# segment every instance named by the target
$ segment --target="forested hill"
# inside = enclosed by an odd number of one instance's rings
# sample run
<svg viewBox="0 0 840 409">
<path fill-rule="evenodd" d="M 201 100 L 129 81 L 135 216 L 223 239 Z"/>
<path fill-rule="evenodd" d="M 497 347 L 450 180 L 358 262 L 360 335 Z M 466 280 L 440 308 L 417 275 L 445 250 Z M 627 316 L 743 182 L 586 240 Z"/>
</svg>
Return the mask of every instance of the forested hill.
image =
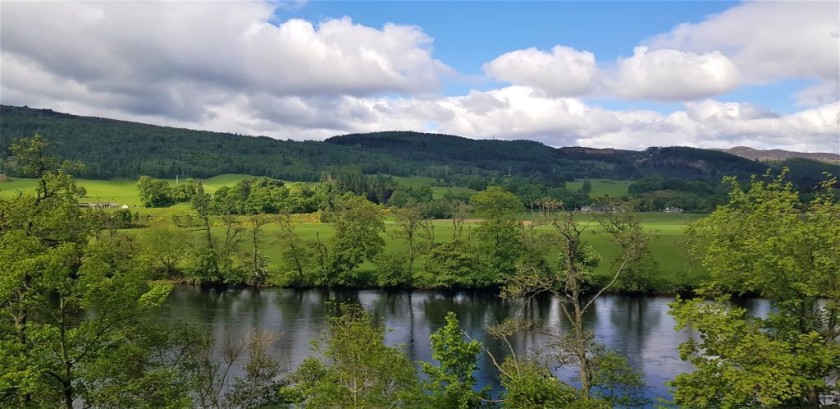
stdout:
<svg viewBox="0 0 840 409">
<path fill-rule="evenodd" d="M 678 147 L 648 149 L 642 152 L 610 149 L 572 148 L 554 148 L 531 141 L 473 140 L 457 136 L 408 132 L 386 132 L 337 136 L 322 142 L 281 141 L 269 138 L 156 126 L 109 119 L 77 116 L 48 110 L 0 105 L 0 159 L 9 155 L 8 147 L 14 139 L 41 133 L 52 145 L 49 154 L 86 163 L 89 169 L 82 176 L 92 178 L 135 178 L 141 175 L 157 177 L 206 177 L 226 173 L 261 175 L 291 180 L 317 180 L 325 169 L 356 165 L 368 174 L 414 175 L 453 179 L 455 183 L 460 178 L 498 178 L 506 175 L 546 183 L 589 177 L 620 179 L 637 179 L 649 176 L 692 179 L 719 180 L 724 175 L 746 176 L 765 171 L 768 165 L 718 151 Z M 806 184 L 819 179 L 823 170 L 837 174 L 834 166 L 811 161 L 795 160 L 771 165 L 777 168 L 788 164 L 796 178 Z"/>
</svg>

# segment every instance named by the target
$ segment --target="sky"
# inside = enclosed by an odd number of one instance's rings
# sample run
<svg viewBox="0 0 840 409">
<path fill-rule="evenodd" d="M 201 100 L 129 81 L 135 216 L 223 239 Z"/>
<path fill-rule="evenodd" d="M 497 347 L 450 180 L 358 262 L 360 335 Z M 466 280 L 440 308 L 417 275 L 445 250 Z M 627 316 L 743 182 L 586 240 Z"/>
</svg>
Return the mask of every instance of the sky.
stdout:
<svg viewBox="0 0 840 409">
<path fill-rule="evenodd" d="M 0 103 L 171 126 L 298 140 L 319 140 L 346 133 L 400 130 L 447 133 L 473 138 L 531 139 L 553 146 L 640 149 L 655 146 L 734 147 L 840 153 L 840 1 L 614 1 L 116 1 L 4 1 L 0 1 Z"/>
</svg>

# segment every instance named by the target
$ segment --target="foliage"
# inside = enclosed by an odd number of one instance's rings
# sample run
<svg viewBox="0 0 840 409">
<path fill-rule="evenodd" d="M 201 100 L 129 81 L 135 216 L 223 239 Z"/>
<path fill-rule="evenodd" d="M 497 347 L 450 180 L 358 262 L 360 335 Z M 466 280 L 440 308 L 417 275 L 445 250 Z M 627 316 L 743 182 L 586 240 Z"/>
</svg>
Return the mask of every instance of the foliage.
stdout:
<svg viewBox="0 0 840 409">
<path fill-rule="evenodd" d="M 557 379 L 548 368 L 532 360 L 518 361 L 513 357 L 508 356 L 500 366 L 502 385 L 505 391 L 503 397 L 502 407 L 506 409 L 522 409 L 541 408 L 548 409 L 569 407 L 579 399 L 578 391 Z"/>
<path fill-rule="evenodd" d="M 421 238 L 427 239 L 430 243 L 434 242 L 433 231 L 433 226 L 425 216 L 425 206 L 413 202 L 404 205 L 404 207 L 394 210 L 395 224 L 399 227 L 394 235 L 399 238 L 403 238 L 407 240 L 408 250 L 408 265 L 407 272 L 410 277 L 414 273 L 414 263 L 417 253 L 416 239 Z"/>
<path fill-rule="evenodd" d="M 422 370 L 429 378 L 427 389 L 431 391 L 431 404 L 435 407 L 440 407 L 464 409 L 480 406 L 482 394 L 472 391 L 476 383 L 473 373 L 477 368 L 477 357 L 482 348 L 476 340 L 465 341 L 455 313 L 449 312 L 446 316 L 446 325 L 431 335 L 432 358 L 439 362 L 439 367 L 428 363 L 422 363 Z"/>
<path fill-rule="evenodd" d="M 455 136 L 405 132 L 384 132 L 338 136 L 322 142 L 281 141 L 269 138 L 191 130 L 64 114 L 52 111 L 2 105 L 0 109 L 0 146 L 9 146 L 13 138 L 40 133 L 52 141 L 51 153 L 62 159 L 81 160 L 89 166 L 77 176 L 100 179 L 137 178 L 143 175 L 159 178 L 185 177 L 202 178 L 228 173 L 258 175 L 287 180 L 318 181 L 325 169 L 336 170 L 343 167 L 356 167 L 366 175 L 425 176 L 435 179 L 436 185 L 448 187 L 459 186 L 482 190 L 489 185 L 530 184 L 561 187 L 565 181 L 586 178 L 638 179 L 647 176 L 716 181 L 726 174 L 744 177 L 763 171 L 766 165 L 722 152 L 684 147 L 651 148 L 641 152 L 609 149 L 575 148 L 555 148 L 531 141 L 475 140 Z M 821 172 L 833 170 L 832 164 L 796 160 L 785 162 L 791 169 L 796 183 L 802 192 L 812 189 Z M 388 188 L 365 191 L 365 196 L 380 203 L 387 202 Z M 549 196 L 565 202 L 571 207 L 581 206 L 587 195 L 582 191 L 574 203 L 566 197 L 543 194 L 531 198 Z M 527 205 L 529 197 L 517 193 Z M 770 164 L 779 170 L 783 164 Z M 8 153 L 0 151 L 0 159 Z"/>
<path fill-rule="evenodd" d="M 497 186 L 492 186 L 470 197 L 470 203 L 478 217 L 489 219 L 495 219 L 504 220 L 516 217 L 523 209 L 522 202 L 514 195 Z"/>
<path fill-rule="evenodd" d="M 164 207 L 169 206 L 175 203 L 172 194 L 172 190 L 169 184 L 166 180 L 157 179 L 153 179 L 147 176 L 143 176 L 138 180 L 137 187 L 139 193 L 141 204 L 145 207 Z"/>
<path fill-rule="evenodd" d="M 403 254 L 386 253 L 382 253 L 375 258 L 374 262 L 377 266 L 376 285 L 382 288 L 406 288 L 411 286 L 412 282 L 412 276 L 407 267 L 409 264 L 407 259 Z"/>
<path fill-rule="evenodd" d="M 428 185 L 412 186 L 399 185 L 390 197 L 387 203 L 391 206 L 398 207 L 404 207 L 412 203 L 427 203 L 431 202 L 433 198 L 433 194 L 431 186 Z"/>
<path fill-rule="evenodd" d="M 478 258 L 472 246 L 464 241 L 457 240 L 455 241 L 435 244 L 428 253 L 424 272 L 418 273 L 417 278 L 418 285 L 422 287 L 439 288 L 467 288 L 477 286 L 487 285 L 492 282 L 487 278 L 481 275 L 482 269 Z"/>
<path fill-rule="evenodd" d="M 671 313 L 676 319 L 678 327 L 691 326 L 700 336 L 699 340 L 691 339 L 680 346 L 680 356 L 694 365 L 696 370 L 689 374 L 681 374 L 672 382 L 676 389 L 674 396 L 676 402 L 683 407 L 697 408 L 712 407 L 768 407 L 793 404 L 796 398 L 801 398 L 811 383 L 806 373 L 800 373 L 801 364 L 797 362 L 796 349 L 803 347 L 812 349 L 815 338 L 804 336 L 801 340 L 803 345 L 790 345 L 765 332 L 761 320 L 745 317 L 745 309 L 732 307 L 723 302 L 708 303 L 698 300 L 676 302 L 672 307 Z M 831 364 L 831 358 L 824 354 L 807 357 L 816 363 Z"/>
<path fill-rule="evenodd" d="M 631 366 L 625 357 L 615 352 L 604 348 L 593 358 L 593 396 L 608 403 L 613 407 L 619 406 L 624 407 L 643 407 L 651 402 L 642 396 L 645 385 L 642 373 Z"/>
<path fill-rule="evenodd" d="M 522 225 L 517 219 L 518 213 L 523 210 L 522 203 L 516 196 L 497 187 L 492 186 L 481 192 L 474 194 L 470 199 L 470 203 L 476 214 L 484 219 L 476 230 L 477 247 L 482 263 L 485 279 L 490 282 L 497 282 L 500 278 L 515 273 L 516 264 L 523 252 L 522 235 Z"/>
<path fill-rule="evenodd" d="M 384 328 L 372 325 L 370 316 L 357 307 L 341 306 L 341 315 L 331 319 L 329 325 L 329 338 L 325 340 L 326 347 L 322 352 L 327 363 L 314 358 L 307 359 L 291 377 L 292 386 L 283 389 L 282 394 L 293 403 L 311 408 L 331 408 L 336 407 L 363 408 L 404 407 L 415 406 L 422 396 L 414 368 L 403 352 L 383 344 Z"/>
<path fill-rule="evenodd" d="M 233 187 L 221 186 L 213 195 L 210 209 L 213 214 L 223 215 L 228 214 L 242 214 L 265 213 L 275 214 L 283 212 L 288 213 L 307 213 L 317 211 L 319 200 L 317 192 L 308 186 L 301 184 L 287 185 L 278 180 L 263 177 L 261 178 L 248 178 L 240 180 Z"/>
<path fill-rule="evenodd" d="M 17 141 L 12 148 L 22 171 L 39 179 L 35 195 L 20 195 L 14 198 L 0 200 L 0 358 L 3 370 L 0 374 L 0 403 L 4 406 L 61 406 L 72 408 L 78 399 L 97 400 L 108 390 L 114 400 L 129 399 L 139 384 L 152 385 L 162 392 L 172 391 L 171 378 L 155 375 L 153 366 L 142 366 L 131 373 L 120 371 L 145 347 L 141 317 L 163 302 L 171 289 L 170 285 L 148 281 L 147 273 L 139 262 L 137 244 L 127 236 L 100 230 L 104 217 L 92 210 L 78 207 L 78 199 L 84 194 L 67 171 L 74 166 L 66 166 L 43 154 L 47 144 L 37 136 L 32 139 Z M 118 391 L 108 387 L 120 381 L 126 381 L 126 389 Z M 149 400 L 158 399 L 147 393 Z"/>
<path fill-rule="evenodd" d="M 830 179 L 823 184 L 825 190 L 804 206 L 800 205 L 797 194 L 784 173 L 776 177 L 753 178 L 748 190 L 744 190 L 733 177 L 725 179 L 731 186 L 728 203 L 691 227 L 689 232 L 702 246 L 704 264 L 712 276 L 703 293 L 711 295 L 728 292 L 757 294 L 770 300 L 775 308 L 766 319 L 744 318 L 742 312 L 721 306 L 707 307 L 697 303 L 677 303 L 673 310 L 682 327 L 690 322 L 701 335 L 701 343 L 683 345 L 683 355 L 701 368 L 695 375 L 684 375 L 675 380 L 678 404 L 699 405 L 707 399 L 748 404 L 817 405 L 822 396 L 838 397 L 836 381 L 840 364 L 840 345 L 837 340 L 840 333 L 840 279 L 840 205 L 829 191 L 836 179 Z M 746 378 L 759 374 L 768 388 L 721 390 L 722 384 L 708 381 L 711 376 L 735 376 L 739 373 Z M 763 352 L 773 350 L 772 356 L 763 361 L 755 360 Z M 717 356 L 712 364 L 705 362 L 709 350 Z M 721 343 L 720 339 L 730 339 L 729 343 Z M 771 361 L 774 368 L 765 368 Z"/>
<path fill-rule="evenodd" d="M 141 237 L 140 242 L 143 248 L 143 253 L 148 263 L 160 278 L 176 278 L 181 276 L 188 262 L 194 256 L 195 248 L 194 239 L 190 232 L 180 228 L 170 226 L 166 224 L 157 224 L 149 227 Z"/>
<path fill-rule="evenodd" d="M 517 273 L 507 278 L 503 293 L 503 297 L 512 298 L 547 291 L 565 298 L 560 305 L 563 316 L 570 324 L 569 331 L 557 337 L 555 345 L 556 359 L 560 365 L 573 364 L 577 366 L 577 375 L 581 382 L 580 395 L 583 401 L 591 400 L 595 380 L 598 375 L 598 359 L 603 353 L 603 346 L 596 342 L 593 333 L 584 327 L 584 315 L 598 297 L 615 284 L 628 267 L 636 263 L 647 254 L 647 243 L 643 238 L 637 216 L 627 211 L 607 212 L 597 218 L 598 223 L 620 249 L 620 253 L 611 271 L 611 276 L 608 283 L 595 287 L 594 273 L 601 257 L 583 241 L 583 232 L 590 226 L 577 224 L 571 212 L 554 213 L 549 206 L 539 220 L 553 226 L 559 243 L 559 257 L 556 270 L 552 272 L 529 264 L 521 264 Z M 594 286 L 594 295 L 586 294 Z M 623 367 L 613 366 L 613 369 L 624 371 Z"/>
<path fill-rule="evenodd" d="M 335 224 L 335 233 L 330 242 L 330 252 L 329 269 L 325 284 L 337 284 L 344 285 L 354 283 L 358 280 L 353 274 L 355 269 L 364 261 L 371 261 L 383 250 L 385 243 L 380 234 L 386 229 L 380 210 L 377 206 L 363 198 L 352 194 L 345 194 L 341 199 L 339 212 Z"/>
</svg>

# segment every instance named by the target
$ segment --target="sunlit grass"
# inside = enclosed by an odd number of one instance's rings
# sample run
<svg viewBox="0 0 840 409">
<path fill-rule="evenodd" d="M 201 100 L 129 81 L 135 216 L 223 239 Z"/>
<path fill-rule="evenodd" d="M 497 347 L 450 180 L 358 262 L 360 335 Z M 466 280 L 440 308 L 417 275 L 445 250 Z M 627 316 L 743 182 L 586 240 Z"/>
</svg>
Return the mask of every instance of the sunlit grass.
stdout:
<svg viewBox="0 0 840 409">
<path fill-rule="evenodd" d="M 596 179 L 586 179 L 591 182 L 592 188 L 590 195 L 591 198 L 608 196 L 611 197 L 620 197 L 624 195 L 628 192 L 628 186 L 634 181 L 626 180 Z M 572 190 L 579 190 L 583 185 L 584 180 L 579 180 L 572 182 L 567 182 L 566 185 L 567 189 Z"/>
</svg>

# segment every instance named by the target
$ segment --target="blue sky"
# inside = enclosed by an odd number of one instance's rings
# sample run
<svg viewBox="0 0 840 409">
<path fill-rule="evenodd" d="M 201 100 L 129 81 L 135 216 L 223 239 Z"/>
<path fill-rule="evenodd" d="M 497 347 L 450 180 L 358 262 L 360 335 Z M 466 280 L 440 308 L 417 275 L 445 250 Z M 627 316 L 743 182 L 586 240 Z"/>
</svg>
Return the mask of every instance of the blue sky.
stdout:
<svg viewBox="0 0 840 409">
<path fill-rule="evenodd" d="M 482 64 L 508 51 L 533 47 L 547 50 L 557 44 L 564 44 L 577 49 L 593 51 L 599 62 L 610 63 L 622 56 L 630 56 L 634 47 L 641 41 L 654 35 L 668 31 L 680 23 L 702 21 L 705 16 L 723 11 L 738 3 L 712 1 L 646 2 L 624 1 L 349 1 L 313 1 L 298 9 L 278 9 L 274 17 L 280 22 L 293 18 L 302 18 L 314 22 L 347 16 L 355 22 L 373 27 L 381 27 L 388 23 L 419 26 L 433 39 L 434 55 L 464 75 L 479 77 L 472 80 L 448 80 L 444 91 L 445 95 L 460 95 L 472 88 L 488 90 L 500 84 L 487 78 L 480 78 Z M 646 104 L 655 110 L 662 104 Z"/>
<path fill-rule="evenodd" d="M 840 3 L 833 1 L 759 1 L 737 2 L 673 1 L 638 2 L 502 1 L 286 1 L 256 1 L 54 2 L 0 2 L 0 102 L 159 124 L 289 139 L 322 139 L 343 133 L 391 130 L 432 130 L 474 138 L 532 139 L 554 146 L 642 149 L 650 146 L 679 145 L 716 148 L 744 145 L 760 148 L 840 152 Z"/>
</svg>

